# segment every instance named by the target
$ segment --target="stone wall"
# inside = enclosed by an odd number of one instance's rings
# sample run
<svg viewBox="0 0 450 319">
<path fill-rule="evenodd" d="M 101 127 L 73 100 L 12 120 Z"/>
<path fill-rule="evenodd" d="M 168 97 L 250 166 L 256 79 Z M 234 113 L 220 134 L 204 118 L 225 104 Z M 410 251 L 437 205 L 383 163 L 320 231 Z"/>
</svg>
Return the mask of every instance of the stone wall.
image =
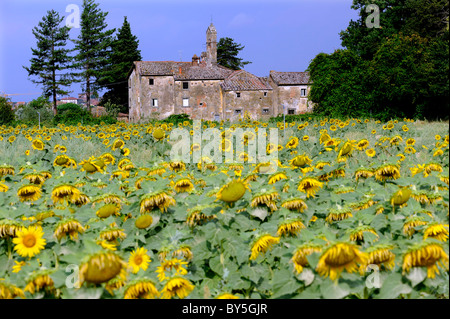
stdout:
<svg viewBox="0 0 450 319">
<path fill-rule="evenodd" d="M 179 114 L 184 113 L 189 114 L 192 119 L 197 119 L 214 120 L 216 115 L 222 115 L 222 110 L 221 91 L 220 86 L 221 80 L 193 80 L 191 81 L 175 81 L 175 114 Z M 189 99 L 189 106 L 183 106 L 183 99 Z M 188 89 L 183 89 L 183 82 L 188 82 Z"/>
<path fill-rule="evenodd" d="M 242 117 L 247 110 L 252 119 L 258 119 L 273 116 L 273 103 L 272 98 L 273 92 L 269 90 L 265 91 L 225 91 L 223 94 L 224 111 L 223 118 L 235 121 Z M 266 108 L 269 113 L 262 113 Z M 238 92 L 241 97 L 236 97 Z M 240 110 L 240 113 L 237 113 L 236 110 Z"/>
</svg>

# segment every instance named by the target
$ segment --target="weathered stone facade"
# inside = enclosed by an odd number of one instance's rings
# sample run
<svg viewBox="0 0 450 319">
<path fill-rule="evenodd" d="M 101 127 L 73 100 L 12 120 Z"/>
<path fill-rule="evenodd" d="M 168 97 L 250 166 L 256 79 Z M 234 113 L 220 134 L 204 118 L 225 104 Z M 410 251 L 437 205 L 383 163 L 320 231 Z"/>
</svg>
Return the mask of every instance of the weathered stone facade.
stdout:
<svg viewBox="0 0 450 319">
<path fill-rule="evenodd" d="M 202 53 L 200 58 L 194 55 L 191 62 L 157 61 L 135 61 L 129 75 L 129 116 L 131 122 L 144 121 L 150 118 L 163 119 L 173 114 L 187 113 L 193 119 L 217 120 L 237 120 L 247 112 L 254 119 L 268 118 L 280 114 L 297 114 L 312 111 L 312 107 L 307 98 L 309 90 L 309 74 L 305 72 L 281 72 L 271 71 L 268 77 L 258 77 L 244 70 L 235 71 L 224 67 L 217 64 L 217 32 L 212 23 L 208 28 L 206 34 L 207 41 L 206 46 L 207 51 Z"/>
</svg>

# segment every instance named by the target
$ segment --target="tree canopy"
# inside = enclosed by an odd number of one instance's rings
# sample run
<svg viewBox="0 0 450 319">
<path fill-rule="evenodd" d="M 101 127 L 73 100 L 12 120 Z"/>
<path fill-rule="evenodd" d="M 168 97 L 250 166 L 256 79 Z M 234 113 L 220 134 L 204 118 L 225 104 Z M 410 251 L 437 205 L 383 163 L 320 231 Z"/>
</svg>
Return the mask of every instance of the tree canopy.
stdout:
<svg viewBox="0 0 450 319">
<path fill-rule="evenodd" d="M 321 53 L 314 58 L 308 68 L 313 82 L 309 98 L 315 103 L 315 112 L 328 116 L 369 116 L 385 119 L 395 117 L 428 118 L 448 117 L 449 105 L 449 82 L 448 78 L 449 60 L 448 0 L 431 0 L 426 2 L 417 0 L 376 0 L 369 2 L 379 7 L 380 28 L 369 28 L 366 24 L 369 15 L 366 11 L 367 0 L 354 0 L 352 8 L 359 11 L 359 20 L 350 22 L 348 27 L 340 35 L 344 49 L 338 50 L 331 54 Z"/>
<path fill-rule="evenodd" d="M 246 65 L 252 63 L 248 61 L 243 61 L 243 59 L 238 57 L 239 53 L 246 47 L 236 42 L 231 38 L 225 37 L 220 39 L 217 46 L 217 63 L 223 66 L 234 70 L 238 70 L 242 68 Z"/>
</svg>

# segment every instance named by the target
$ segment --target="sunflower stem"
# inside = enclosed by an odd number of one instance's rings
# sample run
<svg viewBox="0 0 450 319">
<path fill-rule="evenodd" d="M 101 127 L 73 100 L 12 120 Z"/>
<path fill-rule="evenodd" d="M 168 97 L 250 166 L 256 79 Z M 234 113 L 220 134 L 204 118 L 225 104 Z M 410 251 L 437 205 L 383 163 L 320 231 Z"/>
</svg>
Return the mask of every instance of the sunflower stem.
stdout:
<svg viewBox="0 0 450 319">
<path fill-rule="evenodd" d="M 8 259 L 12 259 L 12 240 L 8 235 L 7 238 L 7 243 L 8 255 Z"/>
</svg>

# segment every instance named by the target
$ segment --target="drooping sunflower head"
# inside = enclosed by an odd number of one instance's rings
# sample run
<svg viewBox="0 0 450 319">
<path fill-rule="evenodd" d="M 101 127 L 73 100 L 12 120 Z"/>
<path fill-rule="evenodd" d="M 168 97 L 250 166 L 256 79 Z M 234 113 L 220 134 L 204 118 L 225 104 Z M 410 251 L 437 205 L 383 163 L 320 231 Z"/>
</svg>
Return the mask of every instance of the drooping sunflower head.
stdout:
<svg viewBox="0 0 450 319">
<path fill-rule="evenodd" d="M 297 218 L 293 219 L 289 219 L 283 221 L 278 225 L 277 236 L 281 237 L 282 236 L 295 236 L 304 228 L 306 228 L 301 219 Z"/>
<path fill-rule="evenodd" d="M 304 199 L 300 198 L 291 198 L 282 202 L 281 206 L 292 211 L 297 211 L 301 212 L 305 211 L 308 207 Z"/>
<path fill-rule="evenodd" d="M 97 284 L 107 282 L 113 278 L 120 274 L 122 269 L 127 267 L 127 264 L 122 259 L 119 255 L 114 252 L 110 251 L 100 251 L 84 258 L 84 259 L 80 266 L 79 276 L 80 286 L 85 282 Z"/>
<path fill-rule="evenodd" d="M 395 164 L 384 164 L 377 168 L 374 173 L 375 177 L 375 179 L 379 181 L 394 180 L 400 178 L 400 174 L 399 165 Z"/>
<path fill-rule="evenodd" d="M 445 242 L 448 240 L 449 236 L 449 226 L 448 224 L 444 224 L 437 222 L 433 222 L 429 224 L 428 224 L 424 231 L 424 240 L 428 238 L 433 238 L 440 241 Z"/>
<path fill-rule="evenodd" d="M 54 187 L 51 194 L 51 197 L 54 203 L 62 203 L 71 201 L 80 195 L 82 193 L 75 186 L 68 184 L 61 184 Z"/>
<path fill-rule="evenodd" d="M 355 241 L 356 242 L 361 241 L 361 242 L 365 240 L 364 235 L 364 233 L 370 233 L 376 236 L 376 239 L 373 241 L 376 241 L 377 240 L 379 236 L 373 227 L 366 225 L 362 225 L 350 230 L 349 234 L 350 238 L 351 241 Z"/>
<path fill-rule="evenodd" d="M 424 220 L 426 219 L 422 216 L 411 216 L 407 218 L 403 226 L 403 233 L 408 236 L 412 236 L 416 231 L 416 227 L 425 225 L 428 223 Z"/>
<path fill-rule="evenodd" d="M 361 178 L 367 179 L 368 178 L 373 176 L 374 174 L 373 170 L 368 168 L 360 167 L 355 172 L 355 180 L 357 181 Z"/>
<path fill-rule="evenodd" d="M 78 234 L 82 233 L 86 230 L 85 229 L 81 224 L 80 222 L 73 218 L 70 218 L 59 221 L 57 224 L 54 233 L 54 237 L 56 237 L 58 241 L 61 241 L 61 239 L 67 236 L 69 236 L 71 240 L 75 240 L 78 238 Z"/>
<path fill-rule="evenodd" d="M 56 290 L 55 285 L 54 287 L 54 282 L 50 275 L 57 270 L 54 269 L 46 269 L 42 270 L 35 271 L 28 276 L 27 281 L 26 279 L 27 284 L 24 291 L 33 294 L 42 290 L 49 294 L 53 294 Z"/>
<path fill-rule="evenodd" d="M 412 267 L 427 267 L 427 274 L 428 278 L 435 278 L 436 274 L 440 274 L 439 273 L 438 265 L 448 271 L 449 267 L 449 258 L 442 246 L 442 245 L 433 241 L 425 241 L 418 243 L 414 244 L 404 253 L 403 258 L 403 265 L 402 263 L 403 274 L 409 272 Z"/>
<path fill-rule="evenodd" d="M 99 237 L 101 240 L 105 240 L 112 243 L 116 243 L 118 239 L 122 239 L 126 238 L 126 234 L 122 228 L 117 227 L 114 222 L 113 224 L 108 227 L 100 232 Z"/>
<path fill-rule="evenodd" d="M 216 197 L 221 200 L 227 203 L 231 203 L 235 202 L 244 196 L 245 192 L 249 189 L 249 187 L 248 183 L 243 180 L 239 179 L 235 179 L 226 184 L 217 192 Z"/>
<path fill-rule="evenodd" d="M 251 255 L 249 259 L 251 260 L 255 260 L 260 254 L 264 254 L 269 250 L 271 249 L 273 245 L 279 243 L 280 239 L 279 237 L 275 237 L 270 235 L 271 234 L 264 234 L 254 239 L 251 248 Z"/>
<path fill-rule="evenodd" d="M 289 164 L 294 168 L 301 168 L 311 164 L 312 161 L 307 155 L 303 154 L 304 155 L 299 155 L 290 160 Z"/>
<path fill-rule="evenodd" d="M 0 278 L 0 299 L 14 299 L 18 297 L 22 298 L 26 298 L 25 297 L 23 290 L 13 284 L 10 283 L 6 281 L 5 280 L 4 278 Z"/>
<path fill-rule="evenodd" d="M 32 184 L 41 185 L 45 182 L 46 178 L 40 174 L 38 173 L 28 173 L 23 176 L 22 179 L 26 179 Z"/>
<path fill-rule="evenodd" d="M 8 236 L 12 238 L 12 237 L 16 237 L 18 232 L 23 229 L 24 229 L 24 225 L 20 222 L 15 220 L 9 219 L 3 219 L 1 220 L 0 221 L 0 238 L 4 238 Z"/>
<path fill-rule="evenodd" d="M 182 161 L 171 161 L 168 166 L 169 166 L 169 168 L 175 172 L 177 172 L 182 171 L 186 169 L 186 164 Z"/>
<path fill-rule="evenodd" d="M 303 268 L 307 266 L 309 264 L 307 259 L 307 255 L 308 256 L 314 253 L 320 253 L 322 250 L 322 245 L 317 244 L 313 243 L 306 243 L 297 247 L 297 248 L 290 262 L 294 263 L 294 271 L 299 275 L 302 271 L 303 273 Z"/>
<path fill-rule="evenodd" d="M 177 193 L 187 192 L 190 193 L 194 188 L 194 186 L 192 182 L 189 178 L 183 177 L 173 183 L 174 188 Z"/>
<path fill-rule="evenodd" d="M 150 214 L 146 213 L 142 214 L 136 218 L 135 223 L 136 228 L 141 229 L 145 229 L 152 225 L 153 223 L 153 218 Z"/>
<path fill-rule="evenodd" d="M 159 190 L 142 196 L 140 203 L 140 213 L 146 213 L 151 212 L 153 209 L 158 208 L 163 212 L 165 212 L 169 206 L 175 205 L 176 201 L 163 190 Z"/>
<path fill-rule="evenodd" d="M 118 169 L 124 171 L 129 171 L 135 168 L 135 166 L 128 158 L 124 158 L 118 162 Z"/>
<path fill-rule="evenodd" d="M 104 160 L 99 160 L 94 157 L 92 157 L 87 160 L 84 160 L 78 164 L 82 166 L 81 171 L 84 171 L 89 174 L 93 174 L 97 172 L 101 173 L 104 171 L 103 168 L 105 165 L 103 161 Z"/>
<path fill-rule="evenodd" d="M 395 254 L 391 250 L 395 247 L 392 245 L 380 244 L 368 248 L 366 252 L 368 255 L 368 259 L 366 264 L 361 266 L 361 272 L 365 271 L 368 265 L 372 265 L 371 264 L 380 266 L 383 265 L 386 269 L 391 270 L 395 267 Z"/>
<path fill-rule="evenodd" d="M 331 208 L 325 220 L 330 223 L 334 222 L 335 221 L 339 221 L 352 217 L 352 211 L 350 207 L 345 207 L 341 208 Z"/>
<path fill-rule="evenodd" d="M 24 185 L 19 188 L 17 192 L 18 198 L 19 196 L 20 201 L 24 202 L 26 201 L 33 202 L 37 200 L 41 197 L 42 193 L 40 186 L 32 184 L 27 184 L 29 185 Z"/>
<path fill-rule="evenodd" d="M 104 153 L 98 158 L 101 159 L 102 159 L 105 164 L 108 165 L 112 165 L 114 164 L 116 160 L 114 156 L 112 154 L 108 153 Z"/>
<path fill-rule="evenodd" d="M 161 292 L 162 294 L 161 299 L 170 299 L 176 296 L 181 299 L 183 299 L 189 295 L 195 287 L 190 281 L 180 276 L 176 276 L 169 279 L 163 288 Z"/>
<path fill-rule="evenodd" d="M 41 227 L 31 226 L 27 228 L 23 228 L 16 232 L 16 237 L 12 239 L 15 245 L 14 250 L 16 250 L 20 256 L 25 257 L 32 257 L 40 253 L 40 252 L 44 247 L 46 243 L 46 239 L 43 238 L 44 233 Z"/>
<path fill-rule="evenodd" d="M 361 151 L 365 150 L 370 144 L 370 142 L 366 139 L 362 139 L 357 143 L 356 148 Z"/>
<path fill-rule="evenodd" d="M 358 269 L 358 264 L 366 264 L 368 259 L 367 254 L 360 251 L 358 247 L 354 244 L 343 242 L 339 242 L 332 245 L 322 253 L 316 268 L 317 272 L 322 276 L 329 277 L 333 281 L 339 278 L 342 271 L 345 270 L 350 273 L 356 272 Z"/>
<path fill-rule="evenodd" d="M 299 182 L 298 186 L 298 190 L 302 192 L 306 193 L 307 197 L 314 197 L 317 191 L 318 191 L 322 188 L 323 184 L 323 183 L 317 180 L 316 178 L 312 177 L 305 177 Z"/>
<path fill-rule="evenodd" d="M 122 139 L 118 138 L 114 140 L 111 146 L 111 148 L 113 151 L 117 149 L 122 149 L 125 145 L 125 143 Z"/>
<path fill-rule="evenodd" d="M 268 180 L 268 184 L 274 184 L 279 181 L 288 178 L 285 172 L 278 172 L 276 173 L 271 175 Z"/>
<path fill-rule="evenodd" d="M 154 282 L 150 279 L 145 277 L 144 278 L 136 279 L 130 282 L 125 286 L 124 291 L 124 299 L 153 299 L 158 298 L 160 294 L 156 287 Z"/>
<path fill-rule="evenodd" d="M 267 191 L 263 191 L 256 194 L 252 197 L 251 203 L 251 207 L 255 208 L 259 206 L 266 206 L 271 209 L 271 211 L 277 210 L 276 203 L 275 205 L 276 200 L 278 200 L 280 196 L 276 190 Z"/>
</svg>

